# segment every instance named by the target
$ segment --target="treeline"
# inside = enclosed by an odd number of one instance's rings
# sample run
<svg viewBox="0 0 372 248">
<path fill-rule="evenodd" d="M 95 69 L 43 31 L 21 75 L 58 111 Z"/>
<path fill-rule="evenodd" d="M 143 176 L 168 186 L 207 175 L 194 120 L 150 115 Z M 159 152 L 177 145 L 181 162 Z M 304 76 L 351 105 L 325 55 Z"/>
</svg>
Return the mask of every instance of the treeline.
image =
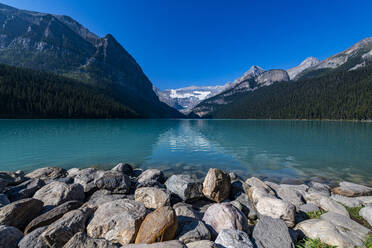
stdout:
<svg viewBox="0 0 372 248">
<path fill-rule="evenodd" d="M 103 89 L 95 88 L 75 80 L 49 73 L 14 67 L 0 64 L 0 118 L 132 118 L 139 117 L 135 112 L 126 106 Z"/>
<path fill-rule="evenodd" d="M 342 71 L 338 70 L 319 77 L 310 78 L 297 81 L 283 82 L 259 89 L 253 92 L 245 93 L 235 97 L 231 103 L 222 107 L 217 109 L 208 116 L 208 118 L 252 118 L 275 119 L 325 119 L 372 120 L 372 65 L 368 66 L 354 71 Z"/>
</svg>

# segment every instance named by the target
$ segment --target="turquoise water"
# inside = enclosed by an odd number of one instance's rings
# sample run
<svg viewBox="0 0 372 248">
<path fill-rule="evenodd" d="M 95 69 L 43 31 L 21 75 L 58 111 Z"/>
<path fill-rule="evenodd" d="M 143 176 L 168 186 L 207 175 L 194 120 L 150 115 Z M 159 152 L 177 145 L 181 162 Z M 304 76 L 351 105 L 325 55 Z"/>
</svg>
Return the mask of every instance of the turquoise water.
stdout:
<svg viewBox="0 0 372 248">
<path fill-rule="evenodd" d="M 330 179 L 343 179 L 370 184 L 372 176 L 372 123 L 303 121 L 237 120 L 0 120 L 0 170 L 23 170 L 28 171 L 43 166 L 60 166 L 65 168 L 94 166 L 108 168 L 121 161 L 130 163 L 141 168 L 155 167 L 163 169 L 167 173 L 191 172 L 201 176 L 211 167 L 215 167 L 237 172 L 243 176 L 253 175 L 280 179 L 287 178 L 308 178 L 312 176 L 320 176 Z"/>
</svg>

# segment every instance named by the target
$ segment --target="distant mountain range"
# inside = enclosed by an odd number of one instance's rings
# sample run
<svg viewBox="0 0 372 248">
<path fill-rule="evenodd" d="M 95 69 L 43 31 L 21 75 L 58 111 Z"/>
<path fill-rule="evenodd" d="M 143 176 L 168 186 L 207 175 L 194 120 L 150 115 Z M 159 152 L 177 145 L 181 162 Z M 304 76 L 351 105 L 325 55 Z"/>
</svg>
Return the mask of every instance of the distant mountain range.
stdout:
<svg viewBox="0 0 372 248">
<path fill-rule="evenodd" d="M 152 84 L 131 55 L 109 34 L 104 37 L 99 37 L 68 16 L 47 14 L 30 11 L 20 10 L 0 3 L 0 63 L 9 65 L 58 74 L 67 78 L 73 79 L 103 91 L 124 107 L 133 110 L 138 117 L 157 118 L 184 117 L 181 113 L 165 104 L 160 102 L 152 88 Z"/>
</svg>

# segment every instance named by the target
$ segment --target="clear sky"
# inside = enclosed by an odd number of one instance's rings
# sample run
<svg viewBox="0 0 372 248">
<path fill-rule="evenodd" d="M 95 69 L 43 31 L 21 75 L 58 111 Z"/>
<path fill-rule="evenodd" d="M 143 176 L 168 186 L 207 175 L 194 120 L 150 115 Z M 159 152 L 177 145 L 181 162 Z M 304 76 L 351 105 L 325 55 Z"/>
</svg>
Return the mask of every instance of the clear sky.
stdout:
<svg viewBox="0 0 372 248">
<path fill-rule="evenodd" d="M 150 79 L 160 89 L 184 87 L 190 85 L 208 85 L 221 84 L 239 77 L 253 65 L 259 65 L 265 69 L 280 68 L 287 69 L 296 65 L 310 55 L 322 59 L 345 49 L 363 38 L 372 36 L 372 1 L 366 0 L 282 0 L 262 1 L 240 0 L 72 0 L 0 0 L 1 2 L 18 8 L 71 16 L 92 31 L 100 36 L 110 33 L 132 54 Z"/>
</svg>

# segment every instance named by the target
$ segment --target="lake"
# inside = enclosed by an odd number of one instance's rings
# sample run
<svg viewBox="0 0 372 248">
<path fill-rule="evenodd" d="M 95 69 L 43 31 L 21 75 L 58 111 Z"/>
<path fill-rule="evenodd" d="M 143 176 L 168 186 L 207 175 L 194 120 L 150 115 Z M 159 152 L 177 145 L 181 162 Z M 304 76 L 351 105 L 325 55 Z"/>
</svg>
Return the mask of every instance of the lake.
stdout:
<svg viewBox="0 0 372 248">
<path fill-rule="evenodd" d="M 371 185 L 372 171 L 372 123 L 325 121 L 254 120 L 0 120 L 0 170 L 22 170 L 27 171 L 46 166 L 58 166 L 66 168 L 95 166 L 105 168 L 110 168 L 120 162 L 126 162 L 140 168 L 161 168 L 166 174 L 177 173 L 193 173 L 201 177 L 211 167 L 221 168 L 229 171 L 233 171 L 244 177 L 253 175 L 278 180 L 292 178 L 307 179 L 313 176 L 323 177 L 329 180 L 346 180 Z"/>
</svg>

